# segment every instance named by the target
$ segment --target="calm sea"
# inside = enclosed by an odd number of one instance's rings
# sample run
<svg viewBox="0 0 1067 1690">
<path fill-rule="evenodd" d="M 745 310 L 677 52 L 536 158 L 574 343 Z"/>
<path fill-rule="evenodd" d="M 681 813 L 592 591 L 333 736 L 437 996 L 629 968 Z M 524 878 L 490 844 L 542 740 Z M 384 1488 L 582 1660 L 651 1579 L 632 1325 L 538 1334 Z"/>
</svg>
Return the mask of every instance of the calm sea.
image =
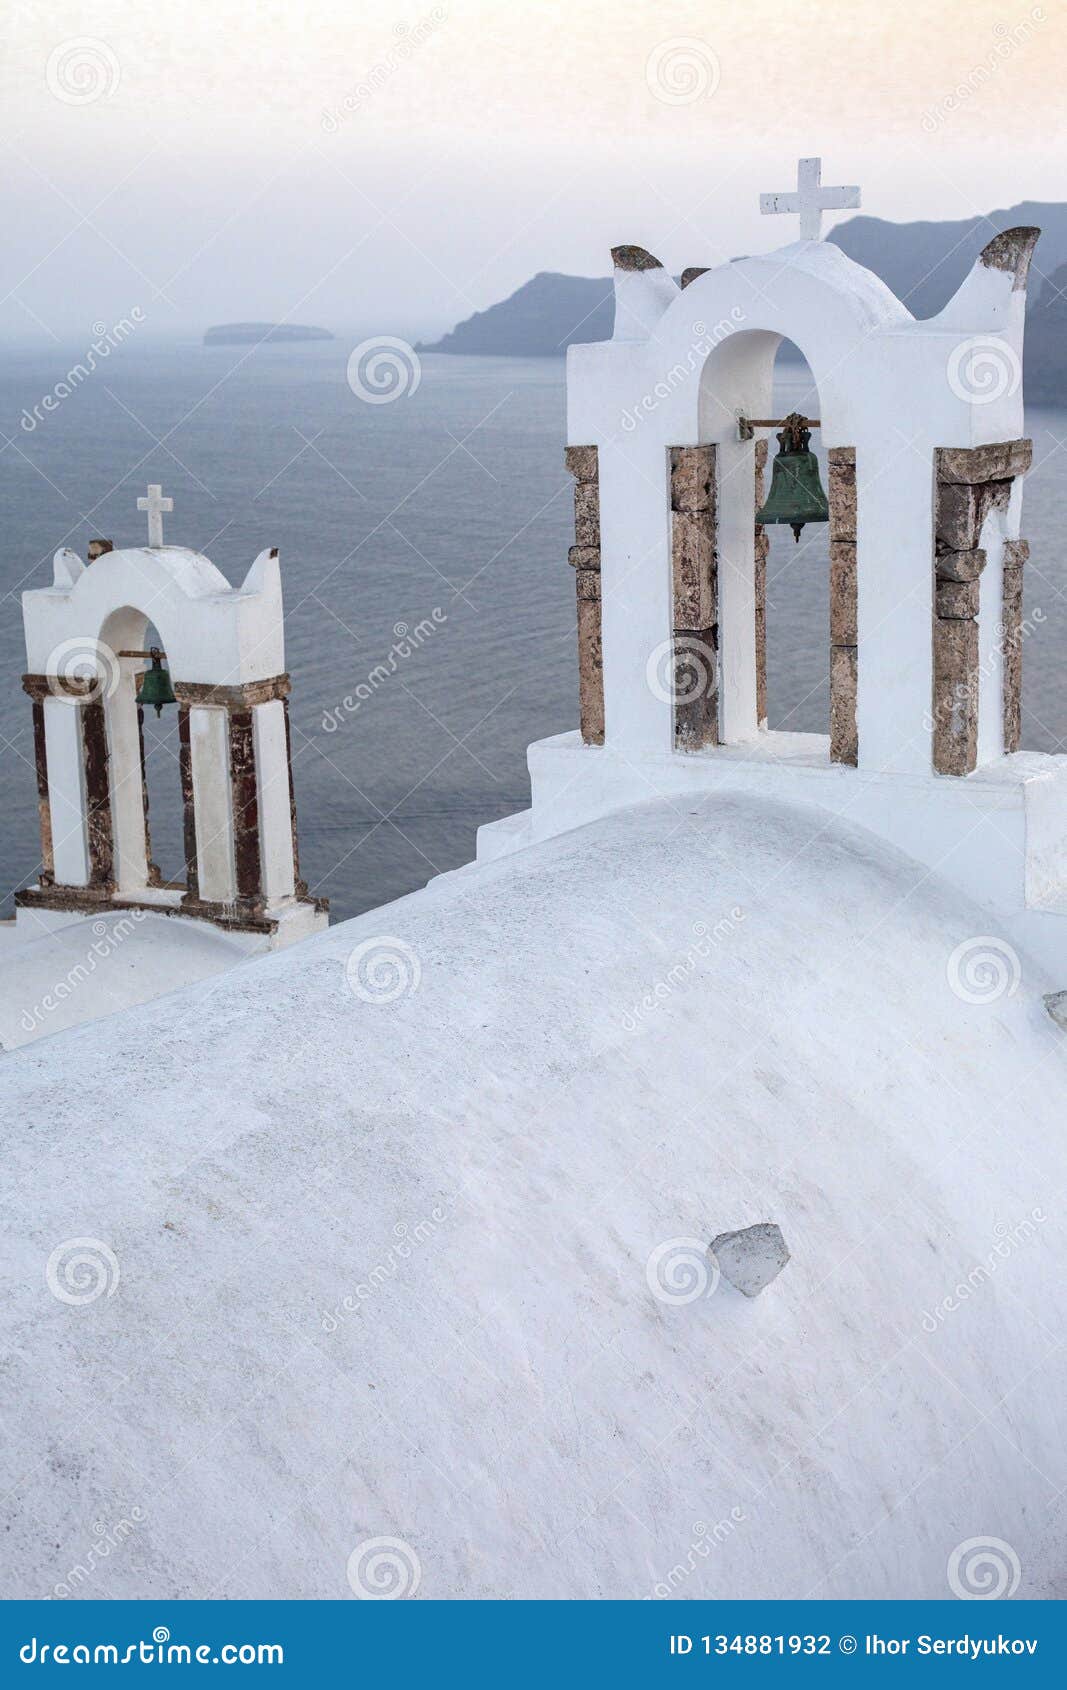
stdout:
<svg viewBox="0 0 1067 1690">
<path fill-rule="evenodd" d="M 363 404 L 346 384 L 346 342 L 255 349 L 127 344 L 30 433 L 19 424 L 81 354 L 79 347 L 7 354 L 0 384 L 4 500 L 0 696 L 4 790 L 0 842 L 5 914 L 13 891 L 36 876 L 38 843 L 29 702 L 19 686 L 25 663 L 18 592 L 51 582 L 51 555 L 62 543 L 84 552 L 94 535 L 133 545 L 146 533 L 135 502 L 151 479 L 176 502 L 165 536 L 206 553 L 235 584 L 266 545 L 281 547 L 303 874 L 340 919 L 398 896 L 472 857 L 476 826 L 527 804 L 526 743 L 572 727 L 577 720 L 573 574 L 565 562 L 571 527 L 571 480 L 563 470 L 564 384 L 560 361 L 428 356 L 417 391 L 386 405 Z M 1034 409 L 1029 418 L 1037 465 L 1027 483 L 1025 531 L 1032 543 L 1026 607 L 1046 618 L 1025 649 L 1024 745 L 1048 751 L 1067 745 L 1067 564 L 1061 539 L 1067 520 L 1066 411 Z M 828 728 L 826 530 L 809 530 L 799 547 L 780 529 L 774 533 L 769 574 L 769 701 L 771 725 L 820 732 Z M 175 712 L 147 722 L 154 852 L 165 874 L 178 876 L 181 856 Z M 409 631 L 428 618 L 435 629 L 353 713 L 341 707 Z M 793 373 L 782 385 L 782 409 L 804 402 L 804 380 Z"/>
</svg>

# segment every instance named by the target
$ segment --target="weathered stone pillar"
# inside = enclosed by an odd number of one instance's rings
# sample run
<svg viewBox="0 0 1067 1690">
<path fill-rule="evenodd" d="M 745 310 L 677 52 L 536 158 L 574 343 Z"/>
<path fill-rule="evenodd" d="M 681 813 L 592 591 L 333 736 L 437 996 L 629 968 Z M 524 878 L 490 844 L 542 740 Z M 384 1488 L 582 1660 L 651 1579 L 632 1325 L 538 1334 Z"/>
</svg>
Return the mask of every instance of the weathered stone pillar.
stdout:
<svg viewBox="0 0 1067 1690">
<path fill-rule="evenodd" d="M 34 747 L 41 847 L 41 868 L 38 881 L 42 887 L 55 884 L 51 810 L 49 791 L 44 706 L 42 698 L 31 694 L 34 741 Z"/>
<path fill-rule="evenodd" d="M 234 861 L 237 901 L 253 911 L 261 907 L 263 894 L 259 832 L 259 808 L 257 788 L 253 715 L 251 710 L 230 710 L 229 715 L 229 763 L 233 816 Z"/>
<path fill-rule="evenodd" d="M 673 648 L 674 740 L 676 750 L 697 750 L 718 744 L 718 663 L 715 450 L 714 445 L 670 449 L 671 540 L 673 587 Z"/>
<path fill-rule="evenodd" d="M 114 889 L 114 857 L 108 746 L 104 704 L 98 697 L 81 706 L 85 767 L 85 781 L 90 867 L 90 884 L 109 891 Z"/>
<path fill-rule="evenodd" d="M 296 897 L 304 898 L 308 897 L 308 884 L 300 875 L 297 815 L 292 763 L 292 751 L 291 728 L 288 697 L 282 699 L 284 727 L 285 752 L 288 775 L 288 788 L 294 888 Z"/>
<path fill-rule="evenodd" d="M 183 807 L 183 843 L 187 888 L 185 899 L 192 903 L 199 902 L 199 886 L 194 785 L 193 781 L 190 722 L 190 707 L 184 703 L 178 703 L 179 765 Z"/>
<path fill-rule="evenodd" d="M 100 688 L 97 681 L 42 674 L 24 674 L 23 688 L 32 700 L 42 857 L 41 887 L 104 887 L 107 883 L 110 816 L 93 815 L 86 764 L 85 709 Z M 107 765 L 106 735 L 101 746 L 99 732 L 93 736 L 93 797 L 98 799 L 101 764 L 106 781 Z"/>
<path fill-rule="evenodd" d="M 1003 729 L 1005 754 L 1018 751 L 1021 738 L 1022 680 L 1023 569 L 1029 554 L 1029 543 L 1023 539 L 1005 541 L 1003 552 L 1003 587 L 1001 632 L 1003 663 Z"/>
<path fill-rule="evenodd" d="M 757 723 L 763 729 L 767 723 L 767 634 L 766 617 L 767 595 L 767 563 L 770 541 L 764 527 L 757 523 L 755 527 L 754 556 L 755 588 L 755 628 Z M 754 478 L 755 510 L 759 511 L 765 500 L 765 475 L 768 456 L 768 442 L 764 437 L 754 441 Z"/>
<path fill-rule="evenodd" d="M 184 905 L 192 913 L 204 913 L 253 926 L 262 922 L 266 910 L 307 895 L 297 869 L 295 813 L 286 705 L 290 684 L 286 674 L 230 687 L 173 682 L 182 712 L 179 723 L 188 884 Z"/>
<path fill-rule="evenodd" d="M 580 726 L 583 740 L 590 745 L 603 745 L 605 732 L 601 617 L 601 572 L 598 463 L 597 446 L 578 446 L 565 449 L 565 465 L 574 477 L 575 545 L 570 548 L 569 560 L 576 573 Z"/>
<path fill-rule="evenodd" d="M 149 800 L 144 733 L 144 709 L 138 702 L 137 709 L 137 730 L 138 752 L 141 775 L 141 804 L 143 816 L 144 843 L 147 884 L 156 888 L 162 885 L 162 872 L 152 856 Z"/>
<path fill-rule="evenodd" d="M 830 640 L 831 648 L 830 687 L 831 761 L 854 766 L 858 763 L 857 695 L 858 691 L 858 642 L 856 533 L 857 505 L 855 448 L 835 447 L 828 450 L 828 483 L 830 558 Z"/>
<path fill-rule="evenodd" d="M 142 709 L 136 693 L 140 674 L 136 659 L 119 659 L 120 668 L 104 705 L 110 763 L 110 794 L 114 880 L 117 893 L 123 898 L 140 896 L 149 883 L 148 802 Z"/>
<path fill-rule="evenodd" d="M 934 772 L 965 776 L 977 767 L 980 688 L 979 630 L 980 576 L 986 564 L 986 551 L 980 547 L 983 525 L 992 510 L 1008 511 L 1013 477 L 1029 469 L 1033 444 L 1027 439 L 970 448 L 941 448 L 936 451 L 932 728 Z M 1005 644 L 1005 726 L 1007 731 L 1007 671 L 1011 666 Z M 1009 588 L 1006 558 L 1005 591 Z"/>
</svg>

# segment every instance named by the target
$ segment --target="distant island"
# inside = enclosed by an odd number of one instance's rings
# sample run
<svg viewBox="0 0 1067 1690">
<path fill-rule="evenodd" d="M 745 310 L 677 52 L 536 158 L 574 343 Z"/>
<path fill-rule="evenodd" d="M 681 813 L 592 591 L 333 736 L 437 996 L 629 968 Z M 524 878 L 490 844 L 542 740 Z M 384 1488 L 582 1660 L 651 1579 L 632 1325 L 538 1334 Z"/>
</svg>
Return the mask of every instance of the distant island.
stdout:
<svg viewBox="0 0 1067 1690">
<path fill-rule="evenodd" d="M 335 338 L 331 332 L 318 327 L 289 324 L 280 324 L 245 322 L 210 327 L 204 334 L 204 345 L 246 345 L 265 341 L 278 342 L 327 341 Z"/>
<path fill-rule="evenodd" d="M 1027 394 L 1035 400 L 1067 397 L 1067 313 L 1061 269 L 1067 262 L 1067 204 L 1027 202 L 963 221 L 898 224 L 860 215 L 839 224 L 828 238 L 853 259 L 878 274 L 919 319 L 938 313 L 956 291 L 978 254 L 995 233 L 1020 225 L 1037 225 L 1042 231 L 1030 279 L 1028 317 L 1032 330 L 1026 349 Z M 439 340 L 416 348 L 421 353 L 518 356 L 562 356 L 570 344 L 608 339 L 613 332 L 614 302 L 612 278 L 584 278 L 542 271 L 506 299 L 464 320 Z M 649 236 L 647 229 L 620 231 L 634 240 Z M 687 255 L 694 266 L 708 255 L 695 251 Z"/>
</svg>

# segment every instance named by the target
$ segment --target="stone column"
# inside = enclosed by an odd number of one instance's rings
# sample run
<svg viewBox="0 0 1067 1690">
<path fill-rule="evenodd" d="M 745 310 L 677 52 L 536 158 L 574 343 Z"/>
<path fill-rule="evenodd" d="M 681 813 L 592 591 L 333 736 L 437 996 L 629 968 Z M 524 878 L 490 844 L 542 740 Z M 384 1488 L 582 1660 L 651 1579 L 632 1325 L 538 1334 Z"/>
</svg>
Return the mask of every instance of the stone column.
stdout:
<svg viewBox="0 0 1067 1690">
<path fill-rule="evenodd" d="M 94 697 L 81 706 L 85 769 L 85 785 L 90 867 L 90 884 L 108 892 L 114 891 L 114 854 L 108 744 L 104 702 L 98 697 Z"/>
<path fill-rule="evenodd" d="M 972 772 L 977 765 L 980 686 L 978 613 L 980 604 L 980 576 L 986 564 L 986 551 L 980 547 L 983 525 L 992 510 L 1008 511 L 1013 478 L 1029 469 L 1033 446 L 1028 439 L 970 448 L 936 449 L 932 735 L 934 772 L 959 776 Z M 1005 721 L 1007 726 L 1007 653 L 1005 649 Z"/>
<path fill-rule="evenodd" d="M 576 573 L 580 724 L 583 741 L 590 745 L 603 745 L 605 732 L 601 618 L 601 573 L 598 461 L 597 446 L 566 447 L 565 456 L 566 467 L 574 477 L 575 545 L 570 548 L 569 560 Z"/>
<path fill-rule="evenodd" d="M 673 587 L 673 656 L 674 742 L 676 750 L 697 750 L 718 744 L 718 664 L 715 449 L 713 445 L 670 449 L 671 540 Z"/>
<path fill-rule="evenodd" d="M 119 659 L 120 669 L 117 681 L 105 707 L 110 769 L 110 798 L 113 838 L 114 878 L 118 892 L 124 897 L 135 896 L 143 891 L 149 883 L 149 854 L 147 812 L 147 791 L 143 731 L 143 711 L 137 700 L 138 671 L 134 667 L 136 660 Z"/>
<path fill-rule="evenodd" d="M 298 889 L 295 820 L 286 711 L 289 677 L 284 675 L 232 687 L 173 682 L 183 712 L 179 722 L 188 880 L 185 908 L 217 916 L 224 911 L 239 924 L 259 925 L 270 906 L 307 893 Z"/>
<path fill-rule="evenodd" d="M 90 806 L 84 712 L 99 683 L 40 674 L 23 675 L 23 687 L 32 700 L 42 853 L 41 887 L 80 888 L 103 884 L 101 873 L 106 870 L 110 817 L 106 830 L 96 813 L 90 838 Z M 101 762 L 100 736 L 96 733 L 93 744 L 93 794 L 98 799 Z M 106 780 L 106 738 L 103 745 L 103 769 Z"/>
<path fill-rule="evenodd" d="M 187 890 L 183 901 L 194 903 L 199 901 L 199 884 L 196 827 L 195 798 L 192 765 L 190 710 L 188 704 L 178 702 L 179 766 L 183 805 L 183 846 L 185 861 Z"/>
<path fill-rule="evenodd" d="M 284 715 L 285 754 L 287 767 L 294 888 L 297 897 L 305 899 L 308 895 L 308 884 L 300 877 L 297 815 L 292 763 L 291 727 L 288 698 L 283 698 L 281 702 Z"/>
<path fill-rule="evenodd" d="M 259 831 L 259 817 L 253 713 L 251 709 L 231 709 L 228 718 L 229 766 L 233 824 L 234 865 L 237 903 L 257 912 L 263 904 L 263 886 Z"/>
<path fill-rule="evenodd" d="M 764 527 L 757 523 L 755 527 L 754 557 L 755 603 L 756 689 L 758 727 L 765 729 L 767 724 L 767 676 L 766 609 L 767 564 L 770 542 Z M 768 441 L 763 437 L 754 442 L 754 476 L 755 510 L 759 511 L 765 500 L 765 475 L 768 456 Z"/>
<path fill-rule="evenodd" d="M 1003 733 L 1005 754 L 1018 751 L 1021 739 L 1022 671 L 1023 569 L 1029 555 L 1029 544 L 1025 539 L 1006 540 L 1003 550 L 1002 648 L 1003 660 Z"/>
<path fill-rule="evenodd" d="M 41 868 L 38 881 L 43 888 L 55 884 L 51 811 L 49 791 L 44 706 L 43 698 L 31 692 L 35 762 L 41 846 Z M 24 689 L 30 691 L 26 684 L 31 678 L 27 676 L 23 680 Z"/>
<path fill-rule="evenodd" d="M 858 636 L 856 536 L 857 506 L 855 448 L 837 447 L 828 450 L 830 569 L 830 687 L 831 761 L 854 766 L 858 764 L 857 696 L 858 692 Z"/>
</svg>

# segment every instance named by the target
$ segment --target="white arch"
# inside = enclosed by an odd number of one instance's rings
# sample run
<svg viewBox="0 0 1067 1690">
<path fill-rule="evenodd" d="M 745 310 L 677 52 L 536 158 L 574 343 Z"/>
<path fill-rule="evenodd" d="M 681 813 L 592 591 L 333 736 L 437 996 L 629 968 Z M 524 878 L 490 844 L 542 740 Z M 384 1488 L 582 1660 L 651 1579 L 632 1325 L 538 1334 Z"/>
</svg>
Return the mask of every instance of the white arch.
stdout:
<svg viewBox="0 0 1067 1690">
<path fill-rule="evenodd" d="M 571 347 L 568 353 L 568 442 L 599 448 L 602 624 L 606 737 L 635 755 L 672 749 L 671 704 L 651 693 L 644 680 L 650 652 L 669 637 L 671 612 L 669 499 L 666 492 L 666 452 L 671 446 L 717 445 L 720 528 L 737 593 L 720 608 L 740 620 L 728 638 L 749 647 L 751 551 L 751 443 L 738 439 L 738 414 L 770 414 L 774 352 L 783 336 L 802 347 L 818 387 L 823 445 L 854 447 L 860 493 L 857 525 L 860 760 L 869 767 L 925 775 L 931 768 L 933 454 L 936 448 L 1017 439 L 1023 428 L 1021 387 L 1008 383 L 990 399 L 952 380 L 952 360 L 969 335 L 981 336 L 1009 366 L 1020 357 L 1026 271 L 1035 232 L 1018 229 L 992 241 L 949 306 L 937 318 L 919 322 L 880 280 L 829 243 L 805 242 L 700 273 L 681 290 L 641 248 L 617 248 L 620 335 L 611 342 Z M 758 734 L 753 676 L 723 690 L 724 738 L 740 743 Z"/>
<path fill-rule="evenodd" d="M 158 629 L 174 680 L 211 685 L 236 685 L 272 677 L 284 671 L 284 638 L 280 570 L 277 550 L 259 554 L 241 587 L 233 589 L 210 559 L 182 547 L 134 548 L 105 553 L 88 567 L 71 551 L 56 554 L 53 587 L 26 592 L 23 599 L 29 670 L 39 674 L 55 674 L 56 651 L 72 640 L 109 642 L 112 635 L 132 649 L 143 636 L 145 619 Z"/>
</svg>

